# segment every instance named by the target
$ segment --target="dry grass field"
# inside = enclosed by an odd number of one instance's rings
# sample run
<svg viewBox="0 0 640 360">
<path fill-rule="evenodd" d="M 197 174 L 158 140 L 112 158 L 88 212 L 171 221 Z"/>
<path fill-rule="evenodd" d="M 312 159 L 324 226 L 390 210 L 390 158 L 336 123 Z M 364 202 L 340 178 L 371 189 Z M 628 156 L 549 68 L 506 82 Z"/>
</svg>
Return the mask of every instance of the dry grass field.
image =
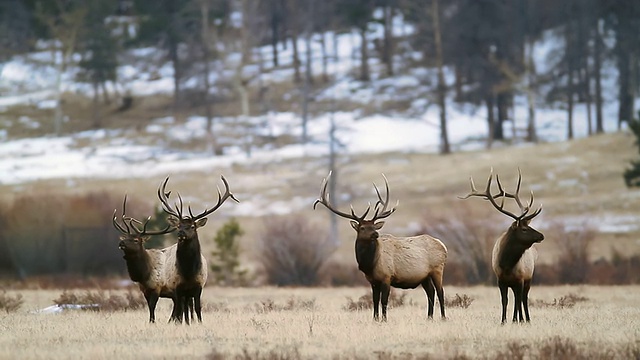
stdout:
<svg viewBox="0 0 640 360">
<path fill-rule="evenodd" d="M 494 287 L 448 287 L 444 288 L 448 299 L 460 294 L 474 299 L 468 308 L 451 306 L 447 308 L 448 320 L 426 320 L 426 302 L 423 290 L 395 291 L 395 297 L 404 295 L 404 305 L 390 309 L 388 323 L 374 323 L 370 309 L 351 311 L 345 309 L 348 303 L 369 292 L 368 288 L 223 288 L 207 287 L 204 292 L 203 323 L 188 326 L 165 323 L 170 311 L 170 300 L 161 300 L 157 311 L 158 323 L 149 325 L 146 310 L 119 312 L 78 311 L 59 314 L 37 314 L 32 311 L 52 304 L 52 300 L 60 295 L 60 291 L 30 290 L 16 291 L 24 296 L 25 304 L 18 312 L 0 315 L 0 359 L 171 359 L 175 358 L 246 359 L 502 359 L 636 359 L 640 358 L 640 309 L 638 305 L 640 286 L 623 286 L 601 287 L 585 286 L 533 287 L 530 297 L 532 323 L 499 325 L 500 306 L 498 290 Z"/>
</svg>

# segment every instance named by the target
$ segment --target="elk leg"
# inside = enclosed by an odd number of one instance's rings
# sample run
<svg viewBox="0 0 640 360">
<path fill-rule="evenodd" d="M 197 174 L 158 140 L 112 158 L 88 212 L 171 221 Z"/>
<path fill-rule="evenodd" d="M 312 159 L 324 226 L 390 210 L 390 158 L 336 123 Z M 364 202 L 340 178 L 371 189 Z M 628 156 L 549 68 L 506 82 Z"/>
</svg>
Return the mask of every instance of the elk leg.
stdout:
<svg viewBox="0 0 640 360">
<path fill-rule="evenodd" d="M 194 304 L 195 310 L 198 320 L 201 324 L 202 321 L 201 310 L 201 298 L 202 288 L 198 287 L 194 292 Z M 193 317 L 193 312 L 192 314 L 192 319 Z M 192 309 L 193 311 L 193 306 Z"/>
<path fill-rule="evenodd" d="M 441 319 L 446 319 L 445 312 L 445 307 L 444 292 L 442 282 L 442 273 L 438 273 L 440 274 L 435 274 L 435 276 L 432 276 L 433 284 L 435 288 L 437 294 L 440 307 L 441 315 Z"/>
<path fill-rule="evenodd" d="M 174 321 L 175 322 L 181 322 L 181 318 L 179 315 L 179 308 L 176 296 L 172 297 L 173 305 L 172 313 L 168 322 Z"/>
<path fill-rule="evenodd" d="M 379 312 L 380 292 L 380 286 L 381 285 L 372 283 L 371 285 L 372 289 L 373 306 L 374 310 L 374 320 L 377 321 L 379 320 Z"/>
<path fill-rule="evenodd" d="M 152 292 L 145 292 L 144 295 L 148 305 L 149 313 L 150 316 L 149 321 L 151 323 L 155 323 L 155 310 L 158 300 L 159 296 L 155 294 Z"/>
<path fill-rule="evenodd" d="M 502 312 L 501 323 L 504 324 L 506 323 L 506 314 L 508 302 L 508 288 L 506 284 L 500 281 L 499 280 L 498 285 L 500 290 L 502 307 Z"/>
<path fill-rule="evenodd" d="M 433 319 L 434 308 L 435 296 L 435 288 L 431 279 L 427 278 L 422 284 L 422 286 L 425 290 L 428 302 L 428 319 Z"/>
<path fill-rule="evenodd" d="M 528 295 L 530 288 L 531 284 L 531 280 L 526 280 L 524 283 L 522 301 L 524 309 L 525 316 L 526 322 L 530 322 L 530 319 L 528 305 Z"/>
<path fill-rule="evenodd" d="M 381 286 L 381 290 L 382 314 L 382 321 L 387 321 L 387 310 L 388 300 L 390 292 L 390 285 L 385 283 L 383 283 L 379 286 Z"/>
<path fill-rule="evenodd" d="M 189 311 L 189 307 L 191 302 L 191 298 L 187 295 L 183 295 L 183 299 L 182 301 L 183 307 L 183 311 L 185 322 L 186 325 L 190 325 Z"/>
<path fill-rule="evenodd" d="M 513 323 L 518 322 L 518 318 L 520 318 L 520 321 L 523 321 L 522 316 L 522 286 L 521 284 L 517 284 L 512 287 L 512 292 L 513 290 L 515 300 L 514 302 Z"/>
</svg>

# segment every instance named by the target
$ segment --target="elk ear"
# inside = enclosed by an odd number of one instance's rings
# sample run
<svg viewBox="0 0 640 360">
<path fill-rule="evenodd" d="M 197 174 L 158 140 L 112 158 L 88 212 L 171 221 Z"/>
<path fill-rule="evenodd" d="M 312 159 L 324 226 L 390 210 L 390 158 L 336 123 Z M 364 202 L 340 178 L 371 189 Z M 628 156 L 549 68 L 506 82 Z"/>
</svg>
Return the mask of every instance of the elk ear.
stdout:
<svg viewBox="0 0 640 360">
<path fill-rule="evenodd" d="M 195 222 L 195 224 L 197 228 L 202 227 L 207 223 L 207 218 L 203 218 L 198 220 Z"/>
<path fill-rule="evenodd" d="M 356 232 L 359 231 L 359 226 L 360 226 L 358 222 L 355 221 L 351 221 L 350 223 L 352 227 Z"/>
<path fill-rule="evenodd" d="M 123 235 L 119 237 L 119 240 L 123 241 L 127 240 L 127 237 Z"/>
<path fill-rule="evenodd" d="M 167 221 L 172 227 L 176 227 L 176 229 L 179 225 L 179 219 L 173 216 L 169 216 L 167 219 Z"/>
<path fill-rule="evenodd" d="M 142 236 L 140 239 L 141 243 L 143 243 L 143 244 L 150 239 L 150 236 Z"/>
<path fill-rule="evenodd" d="M 386 223 L 383 221 L 379 222 L 374 224 L 374 229 L 376 230 L 380 230 L 383 226 Z"/>
</svg>

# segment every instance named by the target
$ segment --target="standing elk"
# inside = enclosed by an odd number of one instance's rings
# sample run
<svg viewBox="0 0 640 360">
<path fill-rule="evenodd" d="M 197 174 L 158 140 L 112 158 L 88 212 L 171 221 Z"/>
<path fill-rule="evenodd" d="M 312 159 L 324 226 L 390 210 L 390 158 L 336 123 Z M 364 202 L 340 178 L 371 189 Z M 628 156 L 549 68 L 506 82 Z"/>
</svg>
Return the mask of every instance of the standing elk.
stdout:
<svg viewBox="0 0 640 360">
<path fill-rule="evenodd" d="M 413 289 L 422 284 L 428 299 L 428 318 L 433 318 L 435 295 L 437 293 L 440 306 L 441 317 L 445 319 L 444 291 L 442 286 L 444 268 L 447 257 L 447 248 L 441 241 L 428 235 L 421 235 L 410 237 L 396 237 L 392 235 L 377 233 L 385 223 L 377 220 L 389 217 L 395 211 L 397 206 L 387 210 L 389 198 L 389 184 L 383 173 L 387 195 L 383 201 L 379 188 L 374 184 L 378 199 L 374 207 L 374 215 L 370 220 L 365 219 L 371 209 L 370 205 L 362 216 L 357 216 L 352 206 L 350 214 L 339 211 L 331 205 L 327 191 L 328 181 L 331 173 L 322 181 L 320 198 L 315 201 L 313 207 L 319 203 L 338 216 L 352 220 L 351 225 L 357 234 L 355 242 L 355 254 L 359 269 L 371 285 L 373 297 L 374 320 L 379 321 L 379 302 L 382 301 L 382 320 L 387 321 L 387 307 L 390 287 L 405 289 Z"/>
<path fill-rule="evenodd" d="M 225 191 L 223 195 L 218 187 L 218 203 L 210 209 L 206 209 L 198 215 L 194 215 L 189 204 L 188 209 L 189 214 L 183 214 L 183 200 L 178 193 L 179 203 L 172 207 L 169 203 L 170 192 L 165 191 L 169 178 L 168 176 L 158 189 L 158 197 L 165 212 L 170 215 L 168 219 L 170 226 L 178 231 L 178 240 L 176 252 L 176 266 L 179 278 L 176 288 L 176 293 L 178 308 L 182 310 L 187 324 L 189 324 L 188 306 L 193 298 L 196 315 L 199 322 L 202 322 L 201 311 L 201 296 L 202 290 L 206 283 L 208 271 L 206 258 L 201 253 L 201 248 L 198 236 L 197 229 L 204 226 L 207 221 L 207 216 L 215 211 L 229 198 L 239 202 L 230 191 L 227 180 L 222 176 L 221 178 L 225 187 Z"/>
<path fill-rule="evenodd" d="M 534 198 L 532 190 L 530 200 L 526 206 L 520 201 L 519 194 L 522 177 L 518 168 L 518 178 L 515 193 L 511 194 L 504 190 L 496 174 L 496 182 L 499 190 L 496 195 L 491 194 L 491 188 L 493 177 L 493 169 L 492 169 L 484 192 L 477 192 L 472 178 L 470 178 L 471 192 L 460 199 L 466 199 L 473 196 L 477 196 L 489 201 L 498 211 L 514 219 L 510 227 L 496 240 L 492 252 L 492 267 L 497 279 L 501 295 L 502 309 L 502 323 L 506 323 L 506 315 L 508 300 L 508 288 L 511 288 L 515 298 L 513 318 L 513 322 L 524 321 L 530 322 L 528 303 L 528 296 L 534 271 L 535 261 L 537 257 L 537 251 L 533 245 L 544 240 L 543 234 L 529 226 L 529 222 L 542 211 L 542 205 L 534 213 L 529 214 Z M 520 216 L 504 209 L 504 198 L 513 198 L 520 209 Z M 500 205 L 495 201 L 501 197 Z M 524 320 L 522 311 L 524 306 Z"/>
<path fill-rule="evenodd" d="M 128 273 L 132 281 L 137 282 L 147 302 L 150 317 L 148 322 L 155 323 L 155 310 L 159 297 L 173 299 L 173 309 L 169 321 L 178 320 L 179 310 L 176 303 L 174 280 L 168 277 L 170 267 L 175 267 L 176 245 L 161 249 L 145 249 L 144 244 L 151 235 L 160 235 L 169 233 L 176 230 L 168 226 L 164 229 L 153 231 L 147 230 L 149 218 L 143 223 L 131 217 L 126 216 L 126 195 L 123 203 L 122 224 L 118 224 L 115 209 L 113 216 L 113 225 L 121 233 L 119 245 L 119 249 L 123 251 Z M 141 231 L 136 225 L 136 223 L 143 226 Z"/>
</svg>

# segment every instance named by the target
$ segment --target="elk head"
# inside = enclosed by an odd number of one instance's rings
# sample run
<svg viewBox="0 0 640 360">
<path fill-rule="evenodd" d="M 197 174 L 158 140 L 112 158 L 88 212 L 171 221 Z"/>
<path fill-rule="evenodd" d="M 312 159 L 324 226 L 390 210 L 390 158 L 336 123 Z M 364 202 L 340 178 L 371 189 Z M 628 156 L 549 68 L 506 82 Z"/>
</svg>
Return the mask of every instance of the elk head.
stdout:
<svg viewBox="0 0 640 360">
<path fill-rule="evenodd" d="M 198 215 L 194 215 L 190 205 L 188 207 L 188 214 L 183 214 L 183 202 L 181 197 L 178 193 L 178 203 L 172 207 L 169 202 L 170 191 L 166 192 L 166 186 L 170 177 L 167 177 L 158 189 L 157 193 L 163 209 L 169 216 L 168 221 L 171 227 L 178 230 L 178 243 L 180 244 L 195 238 L 197 238 L 197 229 L 204 226 L 207 221 L 207 216 L 215 211 L 229 198 L 233 199 L 234 201 L 239 202 L 230 191 L 228 183 L 224 176 L 220 176 L 225 187 L 224 195 L 219 188 L 217 189 L 218 195 L 218 203 L 210 209 L 206 209 Z"/>
<path fill-rule="evenodd" d="M 529 226 L 530 221 L 542 211 L 542 205 L 532 213 L 528 214 L 534 201 L 533 191 L 530 192 L 530 201 L 525 206 L 519 198 L 519 194 L 522 178 L 520 170 L 518 168 L 518 178 L 515 193 L 510 193 L 506 192 L 500 183 L 498 175 L 496 175 L 496 181 L 499 193 L 491 194 L 491 187 L 493 179 L 493 169 L 492 169 L 484 192 L 479 192 L 475 187 L 472 177 L 470 177 L 470 184 L 471 190 L 468 195 L 458 198 L 465 199 L 474 196 L 480 197 L 488 201 L 500 212 L 514 219 L 514 221 L 507 232 L 510 241 L 523 247 L 528 248 L 535 243 L 540 242 L 544 240 L 544 235 L 538 231 Z M 513 213 L 504 209 L 504 202 L 505 198 L 513 198 L 520 209 L 520 216 Z M 500 204 L 495 200 L 500 198 Z"/>
<path fill-rule="evenodd" d="M 116 214 L 118 209 L 114 209 L 113 218 L 113 226 L 121 233 L 119 247 L 125 254 L 132 254 L 140 252 L 144 250 L 144 243 L 153 235 L 160 235 L 169 233 L 174 231 L 175 229 L 168 226 L 161 230 L 150 231 L 152 230 L 146 230 L 151 217 L 149 217 L 143 222 L 126 215 L 126 206 L 127 196 L 125 195 L 123 203 L 123 209 L 121 218 L 122 224 L 118 223 Z M 138 228 L 142 225 L 142 229 Z"/>
<path fill-rule="evenodd" d="M 373 184 L 375 190 L 379 200 L 374 204 L 374 213 L 371 219 L 365 219 L 371 210 L 371 203 L 361 216 L 357 216 L 352 205 L 350 213 L 341 212 L 331 205 L 327 189 L 331 171 L 328 176 L 322 181 L 320 198 L 315 201 L 313 207 L 315 209 L 317 204 L 322 204 L 333 213 L 341 217 L 346 218 L 351 220 L 350 224 L 357 233 L 356 241 L 375 241 L 379 235 L 378 231 L 383 227 L 385 221 L 377 221 L 386 218 L 395 212 L 398 203 L 392 208 L 387 210 L 389 198 L 389 188 L 387 179 L 382 173 L 385 183 L 386 195 L 384 201 L 377 186 Z"/>
</svg>

